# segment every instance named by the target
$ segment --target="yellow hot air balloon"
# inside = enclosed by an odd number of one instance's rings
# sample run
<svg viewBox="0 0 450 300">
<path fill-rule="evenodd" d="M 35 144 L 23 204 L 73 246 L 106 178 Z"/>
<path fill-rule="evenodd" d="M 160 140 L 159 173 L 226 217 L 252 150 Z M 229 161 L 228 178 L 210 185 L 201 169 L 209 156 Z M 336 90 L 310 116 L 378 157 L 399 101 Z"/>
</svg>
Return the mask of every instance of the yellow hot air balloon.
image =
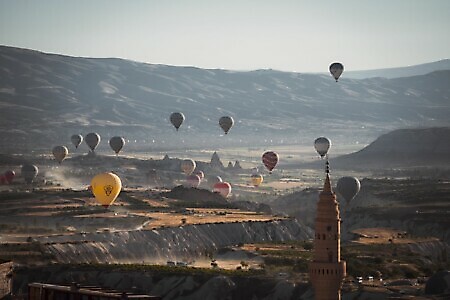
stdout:
<svg viewBox="0 0 450 300">
<path fill-rule="evenodd" d="M 91 184 L 91 189 L 96 199 L 102 206 L 107 207 L 111 205 L 115 200 L 119 194 L 122 186 L 120 178 L 116 175 L 112 173 L 102 173 L 97 175 L 92 179 Z"/>
<path fill-rule="evenodd" d="M 263 176 L 259 174 L 253 174 L 251 177 L 251 182 L 253 186 L 258 187 L 263 181 Z"/>
</svg>

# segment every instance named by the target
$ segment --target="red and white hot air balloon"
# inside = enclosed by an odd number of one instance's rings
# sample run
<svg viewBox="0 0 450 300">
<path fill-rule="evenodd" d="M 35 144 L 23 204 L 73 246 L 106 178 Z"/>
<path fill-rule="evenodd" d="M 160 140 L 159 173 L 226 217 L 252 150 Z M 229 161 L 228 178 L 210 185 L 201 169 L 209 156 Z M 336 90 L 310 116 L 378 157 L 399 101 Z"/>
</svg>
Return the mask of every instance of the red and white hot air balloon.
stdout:
<svg viewBox="0 0 450 300">
<path fill-rule="evenodd" d="M 262 156 L 262 161 L 265 166 L 265 167 L 269 170 L 270 174 L 277 164 L 279 160 L 279 157 L 277 153 L 272 151 L 266 151 Z"/>
<path fill-rule="evenodd" d="M 215 192 L 217 192 L 225 198 L 226 198 L 230 195 L 231 191 L 231 184 L 230 184 L 227 182 L 219 182 L 215 184 L 213 190 Z"/>
<path fill-rule="evenodd" d="M 4 175 L 5 178 L 9 185 L 10 184 L 11 184 L 15 176 L 15 172 L 13 170 L 9 170 L 5 172 Z"/>
</svg>

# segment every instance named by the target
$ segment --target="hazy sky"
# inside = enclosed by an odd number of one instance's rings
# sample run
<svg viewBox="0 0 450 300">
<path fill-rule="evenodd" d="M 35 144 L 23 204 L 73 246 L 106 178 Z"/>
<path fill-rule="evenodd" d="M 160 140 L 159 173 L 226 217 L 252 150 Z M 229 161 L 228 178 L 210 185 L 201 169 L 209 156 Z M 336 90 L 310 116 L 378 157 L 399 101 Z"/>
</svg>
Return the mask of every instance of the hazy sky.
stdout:
<svg viewBox="0 0 450 300">
<path fill-rule="evenodd" d="M 287 0 L 283 1 L 249 0 L 129 0 L 66 0 L 0 0 L 0 44 L 35 49 L 40 51 L 87 57 L 120 57 L 143 62 L 241 70 L 268 68 L 301 72 L 318 72 L 327 71 L 328 65 L 334 61 L 342 61 L 348 70 L 354 70 L 402 66 L 434 61 L 450 57 L 450 0 L 323 0 L 315 1 Z"/>
</svg>

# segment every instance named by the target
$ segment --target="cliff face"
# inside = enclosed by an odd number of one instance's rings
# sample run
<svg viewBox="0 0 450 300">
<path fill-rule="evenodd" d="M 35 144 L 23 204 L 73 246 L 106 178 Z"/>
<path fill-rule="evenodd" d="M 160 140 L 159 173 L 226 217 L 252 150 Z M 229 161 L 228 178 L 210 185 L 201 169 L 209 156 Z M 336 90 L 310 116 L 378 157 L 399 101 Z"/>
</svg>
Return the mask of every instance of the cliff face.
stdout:
<svg viewBox="0 0 450 300">
<path fill-rule="evenodd" d="M 294 220 L 278 220 L 280 221 L 192 225 L 173 228 L 164 228 L 153 230 L 122 231 L 42 237 L 35 239 L 42 244 L 45 253 L 53 255 L 56 261 L 62 263 L 136 263 L 172 260 L 189 259 L 205 255 L 220 248 L 243 243 L 297 240 L 304 240 L 312 237 L 312 230 Z"/>
</svg>

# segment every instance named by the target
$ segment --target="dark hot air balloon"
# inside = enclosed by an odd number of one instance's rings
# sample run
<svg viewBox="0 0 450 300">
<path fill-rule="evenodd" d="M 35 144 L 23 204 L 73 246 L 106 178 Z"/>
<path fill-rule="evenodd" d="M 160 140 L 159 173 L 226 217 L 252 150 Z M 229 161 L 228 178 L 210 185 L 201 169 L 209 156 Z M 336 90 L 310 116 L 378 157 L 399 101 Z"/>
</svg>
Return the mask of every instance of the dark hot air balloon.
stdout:
<svg viewBox="0 0 450 300">
<path fill-rule="evenodd" d="M 38 167 L 34 165 L 28 164 L 26 164 L 22 166 L 21 171 L 21 176 L 24 178 L 25 182 L 29 184 L 33 182 L 34 178 L 37 176 L 38 172 Z"/>
<path fill-rule="evenodd" d="M 97 133 L 88 133 L 85 138 L 85 141 L 88 146 L 91 150 L 93 153 L 94 151 L 98 145 L 101 139 L 100 135 Z"/>
<path fill-rule="evenodd" d="M 59 164 L 65 159 L 68 154 L 68 150 L 67 147 L 63 146 L 55 146 L 52 151 L 53 154 L 56 160 Z"/>
<path fill-rule="evenodd" d="M 121 150 L 125 144 L 125 139 L 122 137 L 118 136 L 114 136 L 109 140 L 109 144 L 110 146 L 117 155 Z"/>
<path fill-rule="evenodd" d="M 228 116 L 224 116 L 219 119 L 219 124 L 221 128 L 222 128 L 226 135 L 228 132 L 232 127 L 234 123 L 234 121 L 232 117 Z"/>
<path fill-rule="evenodd" d="M 360 183 L 358 179 L 354 177 L 349 176 L 345 176 L 345 177 L 340 178 L 337 183 L 337 192 L 345 199 L 347 204 L 349 204 L 352 199 L 356 196 L 360 189 Z"/>
<path fill-rule="evenodd" d="M 178 132 L 178 130 L 182 124 L 184 122 L 185 118 L 184 114 L 180 112 L 175 112 L 170 115 L 170 121 L 172 124 L 176 129 Z"/>
<path fill-rule="evenodd" d="M 83 140 L 83 136 L 79 134 L 75 134 L 71 136 L 71 141 L 77 149 L 80 144 L 81 144 Z"/>
<path fill-rule="evenodd" d="M 343 72 L 344 68 L 344 67 L 341 63 L 337 62 L 330 64 L 329 70 L 332 75 L 336 81 L 336 83 Z"/>
</svg>

